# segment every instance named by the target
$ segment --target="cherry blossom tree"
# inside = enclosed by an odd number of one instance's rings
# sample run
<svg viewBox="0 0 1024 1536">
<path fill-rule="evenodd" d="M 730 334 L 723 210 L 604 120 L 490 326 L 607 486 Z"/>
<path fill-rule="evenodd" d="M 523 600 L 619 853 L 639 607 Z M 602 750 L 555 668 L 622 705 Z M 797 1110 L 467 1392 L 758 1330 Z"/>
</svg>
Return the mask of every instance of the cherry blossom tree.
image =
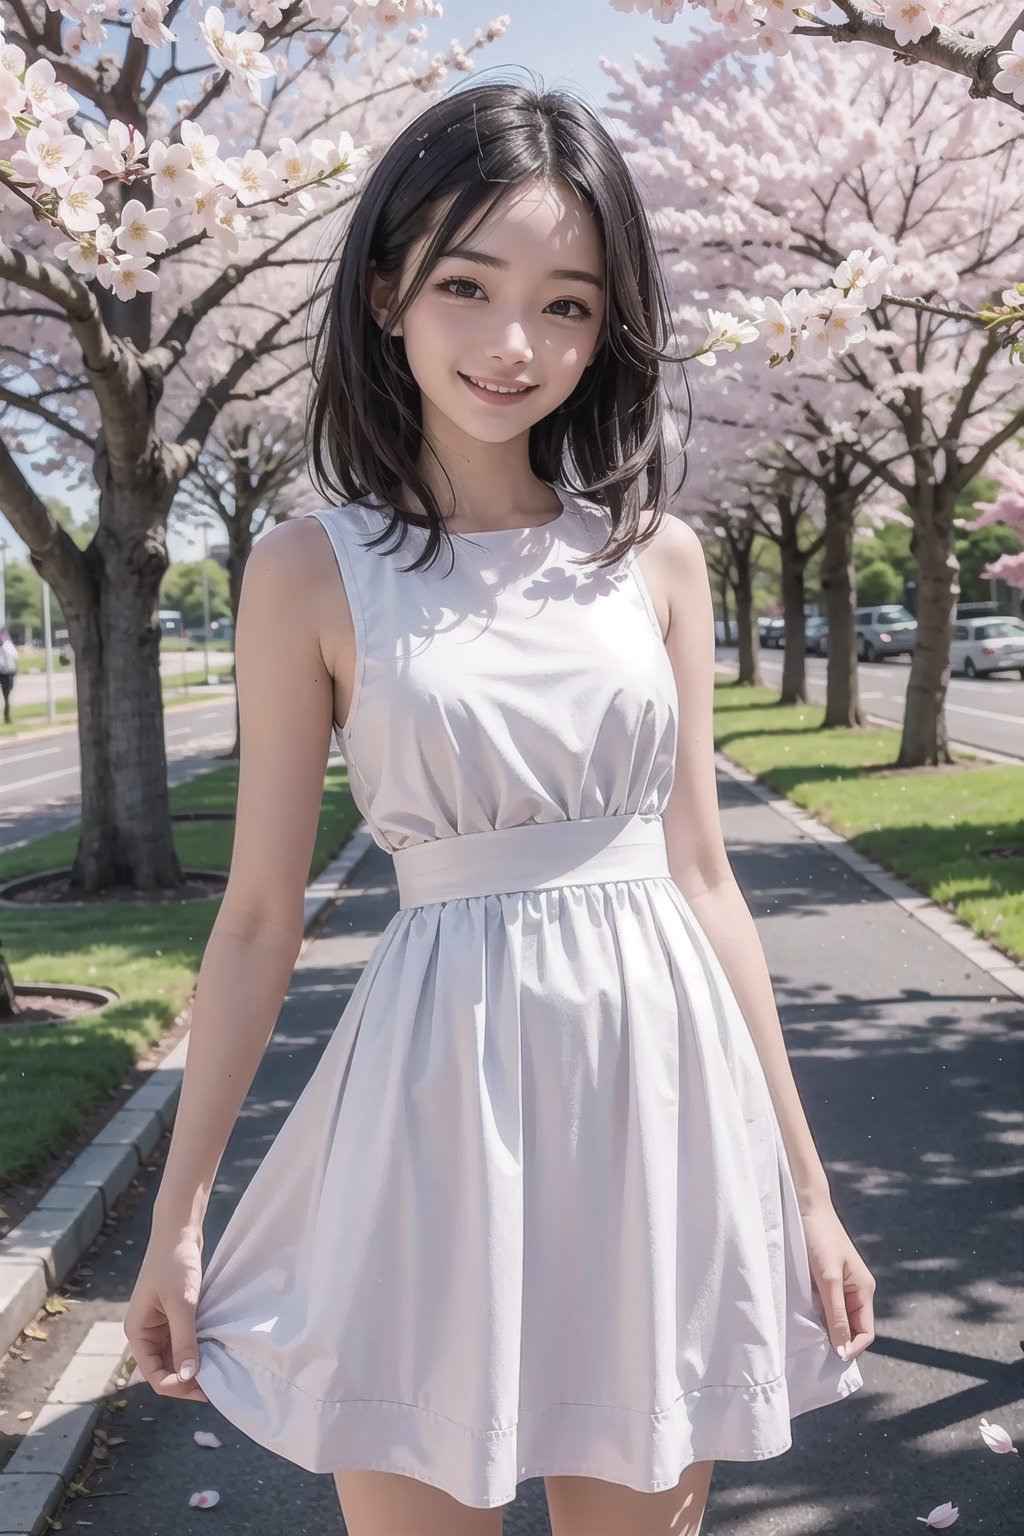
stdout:
<svg viewBox="0 0 1024 1536">
<path fill-rule="evenodd" d="M 231 618 L 237 622 L 243 573 L 255 541 L 274 524 L 302 514 L 321 502 L 305 471 L 305 384 L 294 378 L 266 399 L 238 402 L 224 411 L 211 431 L 193 471 L 181 485 L 172 513 L 173 525 L 188 528 L 199 522 L 221 524 L 227 536 L 227 569 Z M 240 723 L 236 693 L 234 742 L 222 756 L 237 760 L 240 749 Z"/>
<path fill-rule="evenodd" d="M 977 502 L 973 508 L 981 513 L 972 526 L 978 528 L 997 523 L 1004 524 L 1017 531 L 1024 545 L 1024 440 L 1015 444 L 1007 444 L 989 467 L 989 472 L 996 480 L 1000 488 L 996 499 L 993 503 Z M 1024 592 L 1024 549 L 1019 553 L 1003 554 L 983 569 L 981 575 L 987 579 L 999 579 Z"/>
<path fill-rule="evenodd" d="M 899 761 L 906 766 L 949 760 L 944 714 L 949 642 L 958 591 L 953 525 L 957 495 L 1024 423 L 1024 397 L 996 329 L 982 330 L 970 317 L 1015 283 L 1024 206 L 1024 141 L 987 102 L 962 102 L 948 73 L 904 71 L 885 79 L 867 56 L 843 48 L 805 58 L 738 55 L 722 33 L 681 46 L 662 42 L 660 65 L 638 60 L 634 72 L 604 61 L 619 88 L 611 111 L 624 122 L 636 171 L 646 183 L 679 311 L 714 302 L 754 318 L 761 335 L 736 353 L 737 366 L 764 369 L 763 349 L 771 351 L 776 396 L 784 400 L 803 374 L 827 387 L 859 390 L 873 426 L 844 435 L 849 456 L 910 510 L 919 569 L 918 642 L 911 671 Z M 909 289 L 924 298 L 898 304 L 889 291 Z M 823 283 L 833 296 L 822 312 Z"/>
<path fill-rule="evenodd" d="M 1024 12 L 1000 22 L 995 5 L 986 8 L 986 40 L 979 41 L 967 22 L 975 22 L 978 6 L 946 0 L 813 0 L 813 7 L 798 0 L 688 0 L 691 8 L 701 10 L 720 24 L 738 48 L 751 45 L 778 55 L 789 51 L 790 37 L 804 37 L 834 44 L 865 44 L 890 50 L 898 63 L 926 63 L 970 80 L 969 97 L 988 97 L 1024 111 Z M 683 14 L 687 0 L 610 0 L 616 10 L 647 14 L 667 25 Z"/>
<path fill-rule="evenodd" d="M 6 36 L 0 30 L 0 408 L 0 503 L 66 614 L 75 656 L 82 772 L 82 829 L 71 882 L 87 893 L 121 882 L 144 888 L 175 886 L 181 879 L 169 814 L 159 666 L 158 588 L 167 565 L 166 518 L 220 416 L 238 402 L 272 401 L 293 372 L 309 302 L 305 281 L 329 261 L 364 163 L 454 70 L 472 68 L 471 54 L 505 29 L 503 18 L 442 54 L 425 51 L 426 24 L 441 14 L 434 0 L 336 5 L 333 0 L 235 0 L 236 31 L 214 6 L 195 28 L 179 0 L 133 0 L 114 55 L 103 15 L 89 0 L 66 0 L 60 10 L 18 0 Z M 34 483 L 34 474 L 60 466 L 73 484 L 93 484 L 100 518 L 96 536 L 83 552 L 55 522 Z M 27 470 L 18 460 L 42 426 L 45 443 Z M 185 66 L 183 43 L 206 50 L 208 67 Z M 260 284 L 276 283 L 273 304 Z"/>
<path fill-rule="evenodd" d="M 893 431 L 887 422 L 875 420 L 873 403 L 864 404 L 861 390 L 843 380 L 829 381 L 792 367 L 782 371 L 764 367 L 763 356 L 774 344 L 767 328 L 755 343 L 746 343 L 736 358 L 717 363 L 700 381 L 683 507 L 713 525 L 716 505 L 745 508 L 751 526 L 778 547 L 785 603 L 785 648 L 781 699 L 790 703 L 806 698 L 804 618 L 804 574 L 813 557 L 822 554 L 821 578 L 829 627 L 825 727 L 851 727 L 864 723 L 859 704 L 854 619 L 853 535 L 856 515 L 891 516 L 892 497 L 871 468 L 859 462 L 849 444 L 864 441 L 880 450 Z M 793 497 L 783 494 L 781 510 L 777 502 L 780 467 L 808 485 L 809 497 L 800 499 L 795 517 Z M 682 330 L 690 328 L 697 302 L 677 291 L 673 314 Z M 685 414 L 678 389 L 669 389 L 669 402 L 677 417 Z M 753 670 L 741 661 L 741 676 Z"/>
<path fill-rule="evenodd" d="M 737 684 L 760 685 L 759 640 L 753 607 L 757 528 L 747 506 L 733 506 L 723 494 L 699 493 L 690 479 L 687 483 L 685 497 L 686 519 L 700 536 L 710 574 L 718 582 L 726 642 L 730 644 L 728 599 L 731 594 L 735 613 L 738 654 Z"/>
</svg>

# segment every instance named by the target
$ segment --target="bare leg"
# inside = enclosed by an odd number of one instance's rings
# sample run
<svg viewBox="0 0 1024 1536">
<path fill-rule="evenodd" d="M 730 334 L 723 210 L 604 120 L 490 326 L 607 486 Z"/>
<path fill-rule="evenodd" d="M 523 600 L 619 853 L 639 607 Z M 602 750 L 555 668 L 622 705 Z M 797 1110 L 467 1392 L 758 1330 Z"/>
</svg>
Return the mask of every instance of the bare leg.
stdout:
<svg viewBox="0 0 1024 1536">
<path fill-rule="evenodd" d="M 504 1505 L 488 1509 L 467 1506 L 443 1491 L 409 1476 L 376 1470 L 366 1471 L 358 1470 L 333 1474 L 348 1536 L 501 1536 Z"/>
<path fill-rule="evenodd" d="M 656 1493 L 639 1492 L 623 1485 L 592 1477 L 563 1475 L 544 1477 L 552 1536 L 700 1536 L 714 1461 L 693 1463 L 685 1469 L 676 1487 Z"/>
</svg>

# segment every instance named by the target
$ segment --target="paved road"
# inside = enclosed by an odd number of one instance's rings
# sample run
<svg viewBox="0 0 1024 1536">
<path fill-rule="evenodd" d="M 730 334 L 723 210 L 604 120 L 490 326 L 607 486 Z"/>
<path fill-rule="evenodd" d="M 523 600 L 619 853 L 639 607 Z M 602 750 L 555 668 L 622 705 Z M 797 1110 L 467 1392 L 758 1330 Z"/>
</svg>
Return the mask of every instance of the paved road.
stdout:
<svg viewBox="0 0 1024 1536">
<path fill-rule="evenodd" d="M 0 852 L 55 830 L 78 819 L 80 812 L 80 760 L 77 732 L 73 729 L 43 730 L 0 745 Z M 165 713 L 165 735 L 169 783 L 173 785 L 216 766 L 215 755 L 228 749 L 234 740 L 235 712 L 233 691 L 223 691 L 203 697 L 194 704 L 175 705 Z"/>
<path fill-rule="evenodd" d="M 1009 1536 L 1020 1491 L 1020 1463 L 985 1450 L 976 1425 L 985 1416 L 1024 1439 L 1024 1374 L 1020 1347 L 1019 1208 L 1024 1139 L 1021 1123 L 1020 1001 L 998 990 L 992 979 L 730 779 L 719 782 L 725 829 L 735 868 L 755 915 L 773 974 L 795 1072 L 840 1213 L 877 1279 L 877 1343 L 860 1359 L 866 1386 L 851 1398 L 796 1418 L 790 1452 L 762 1463 L 718 1463 L 705 1529 L 713 1536 L 893 1536 L 921 1529 L 914 1520 L 949 1499 L 958 1505 L 963 1536 Z M 312 1476 L 247 1441 L 209 1405 L 175 1404 L 134 1383 L 120 1394 L 128 1405 L 108 1427 L 125 1438 L 88 1482 L 92 1493 L 64 1514 L 66 1530 L 91 1519 L 103 1536 L 208 1536 L 211 1518 L 233 1536 L 325 1536 L 343 1530 L 330 1477 Z M 279 1025 L 223 1160 L 206 1231 L 210 1247 L 319 1058 L 378 933 L 397 905 L 389 860 L 375 849 L 296 969 Z M 121 1317 L 149 1231 L 152 1185 L 107 1240 L 83 1295 L 91 1317 Z M 550 1536 L 540 1480 L 531 1480 L 505 1515 L 505 1536 Z M 188 1507 L 191 1492 L 218 1488 L 222 1501 L 214 1514 Z M 200 1450 L 191 1437 L 197 1428 L 213 1428 L 224 1442 L 219 1451 Z"/>
<path fill-rule="evenodd" d="M 946 710 L 949 736 L 959 742 L 1016 757 L 1024 757 L 1024 682 L 1009 674 L 998 674 L 992 678 L 971 680 L 952 676 L 948 688 Z M 898 725 L 903 720 L 910 667 L 908 658 L 896 657 L 886 661 L 858 664 L 861 705 L 871 714 Z M 824 702 L 827 659 L 807 656 L 808 694 L 814 702 Z M 761 648 L 761 669 L 766 686 L 778 686 L 782 678 L 783 652 Z M 736 647 L 717 646 L 715 659 L 735 667 L 737 660 Z"/>
</svg>

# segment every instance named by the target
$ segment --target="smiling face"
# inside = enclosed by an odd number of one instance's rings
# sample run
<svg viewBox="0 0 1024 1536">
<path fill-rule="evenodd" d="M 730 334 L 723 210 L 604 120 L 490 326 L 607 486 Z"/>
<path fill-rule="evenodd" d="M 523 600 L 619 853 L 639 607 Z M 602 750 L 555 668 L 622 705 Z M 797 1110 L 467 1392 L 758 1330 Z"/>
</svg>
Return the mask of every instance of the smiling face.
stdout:
<svg viewBox="0 0 1024 1536">
<path fill-rule="evenodd" d="M 436 263 L 395 329 L 403 338 L 408 365 L 421 391 L 424 437 L 455 446 L 460 434 L 479 443 L 502 444 L 519 438 L 571 396 L 586 369 L 601 349 L 604 333 L 604 252 L 596 220 L 572 189 L 565 184 L 540 182 L 517 189 L 499 201 L 471 237 L 457 238 L 453 248 Z M 411 249 L 399 284 L 399 298 L 407 289 L 429 236 Z M 382 321 L 388 294 L 375 284 L 374 310 Z"/>
</svg>

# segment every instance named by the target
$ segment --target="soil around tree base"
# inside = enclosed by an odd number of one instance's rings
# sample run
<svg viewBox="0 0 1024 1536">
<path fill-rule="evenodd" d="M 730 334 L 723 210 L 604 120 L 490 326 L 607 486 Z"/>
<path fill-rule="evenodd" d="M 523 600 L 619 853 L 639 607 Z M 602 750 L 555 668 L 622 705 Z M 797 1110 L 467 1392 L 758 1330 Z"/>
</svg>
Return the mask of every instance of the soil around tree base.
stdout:
<svg viewBox="0 0 1024 1536">
<path fill-rule="evenodd" d="M 0 886 L 0 905 L 23 907 L 42 906 L 98 907 L 113 904 L 144 906 L 213 898 L 223 894 L 227 880 L 226 871 L 208 870 L 186 871 L 184 880 L 177 885 L 142 891 L 125 883 L 115 883 L 97 892 L 83 895 L 71 886 L 71 869 L 39 872 L 31 876 L 18 877 Z"/>
<path fill-rule="evenodd" d="M 89 1012 L 95 1011 L 118 999 L 118 994 L 108 989 L 52 984 L 48 990 L 46 984 L 14 983 L 15 1006 L 13 1014 L 0 1014 L 0 1029 L 39 1025 L 61 1024 Z"/>
</svg>

